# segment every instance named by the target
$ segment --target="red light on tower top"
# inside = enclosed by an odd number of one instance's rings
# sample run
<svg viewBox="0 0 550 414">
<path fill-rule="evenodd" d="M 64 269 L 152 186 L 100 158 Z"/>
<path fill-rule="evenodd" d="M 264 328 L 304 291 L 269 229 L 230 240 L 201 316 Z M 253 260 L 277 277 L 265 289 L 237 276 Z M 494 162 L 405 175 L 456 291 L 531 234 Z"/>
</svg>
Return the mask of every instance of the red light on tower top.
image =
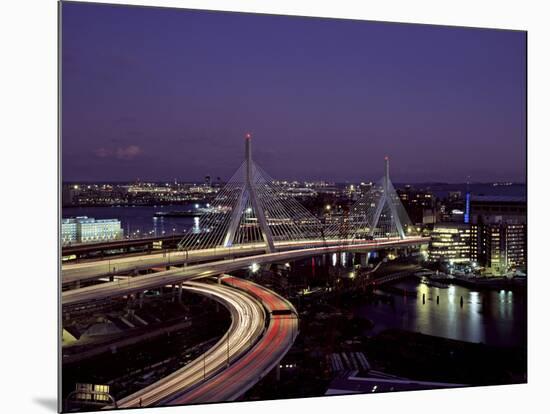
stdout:
<svg viewBox="0 0 550 414">
<path fill-rule="evenodd" d="M 386 155 L 384 158 L 385 161 L 388 161 L 389 159 L 388 155 L 387 157 Z"/>
<path fill-rule="evenodd" d="M 251 139 L 252 137 L 251 133 L 247 132 L 245 135 L 245 139 Z"/>
</svg>

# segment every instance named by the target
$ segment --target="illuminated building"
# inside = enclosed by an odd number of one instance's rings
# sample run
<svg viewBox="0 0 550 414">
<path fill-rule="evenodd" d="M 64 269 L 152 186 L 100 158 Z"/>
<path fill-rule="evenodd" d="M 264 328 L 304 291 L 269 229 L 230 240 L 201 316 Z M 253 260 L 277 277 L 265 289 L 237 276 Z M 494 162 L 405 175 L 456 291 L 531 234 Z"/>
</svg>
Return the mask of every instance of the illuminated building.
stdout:
<svg viewBox="0 0 550 414">
<path fill-rule="evenodd" d="M 478 238 L 478 227 L 475 225 L 469 225 L 462 223 L 441 223 L 434 226 L 431 236 L 428 257 L 430 261 L 450 262 L 451 263 L 463 263 L 470 262 L 477 257 L 477 243 L 473 242 Z"/>
<path fill-rule="evenodd" d="M 478 262 L 486 268 L 487 273 L 499 275 L 504 274 L 511 270 L 525 267 L 527 260 L 526 200 L 522 197 L 496 196 L 472 196 L 471 203 L 471 221 L 478 224 L 480 230 L 477 242 L 478 248 Z"/>
<path fill-rule="evenodd" d="M 415 190 L 410 185 L 406 185 L 403 189 L 396 190 L 409 217 L 413 223 L 417 225 L 428 224 L 433 224 L 436 222 L 435 213 L 435 199 L 432 193 L 422 190 Z"/>
<path fill-rule="evenodd" d="M 489 223 L 481 226 L 479 261 L 486 269 L 488 273 L 495 274 L 504 274 L 513 269 L 522 268 L 526 265 L 527 258 L 526 243 L 526 224 Z"/>
<path fill-rule="evenodd" d="M 467 192 L 465 196 L 465 204 L 464 219 L 464 223 L 468 224 L 469 222 L 470 224 L 470 208 L 471 196 L 470 192 Z"/>
<path fill-rule="evenodd" d="M 63 219 L 61 225 L 61 237 L 63 245 L 78 243 L 85 243 L 120 239 L 124 236 L 120 221 L 116 219 L 96 219 L 83 216 L 81 217 Z"/>
<path fill-rule="evenodd" d="M 526 224 L 510 224 L 506 226 L 504 235 L 505 239 L 506 253 L 506 259 L 508 267 L 512 268 L 523 267 L 527 264 L 527 252 L 526 248 L 527 244 Z"/>
<path fill-rule="evenodd" d="M 61 226 L 61 240 L 63 245 L 72 244 L 77 242 L 77 225 L 76 220 L 72 219 L 63 219 Z"/>
</svg>

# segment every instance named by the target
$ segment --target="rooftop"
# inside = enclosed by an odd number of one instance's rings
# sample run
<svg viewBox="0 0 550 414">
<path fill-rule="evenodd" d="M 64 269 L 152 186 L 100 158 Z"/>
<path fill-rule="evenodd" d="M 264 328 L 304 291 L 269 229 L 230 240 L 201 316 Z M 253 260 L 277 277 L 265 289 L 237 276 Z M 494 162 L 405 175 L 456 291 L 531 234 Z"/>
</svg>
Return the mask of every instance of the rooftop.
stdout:
<svg viewBox="0 0 550 414">
<path fill-rule="evenodd" d="M 486 195 L 472 195 L 471 201 L 481 202 L 496 203 L 526 203 L 526 197 L 522 196 L 508 196 Z"/>
</svg>

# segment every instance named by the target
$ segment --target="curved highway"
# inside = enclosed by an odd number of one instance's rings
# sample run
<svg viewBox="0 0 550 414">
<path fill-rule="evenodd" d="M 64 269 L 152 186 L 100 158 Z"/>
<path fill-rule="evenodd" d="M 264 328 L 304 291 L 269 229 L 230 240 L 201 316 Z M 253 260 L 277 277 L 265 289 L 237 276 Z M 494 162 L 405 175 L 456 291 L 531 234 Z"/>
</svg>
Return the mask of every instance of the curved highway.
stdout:
<svg viewBox="0 0 550 414">
<path fill-rule="evenodd" d="M 416 238 L 411 237 L 403 240 L 377 240 L 348 245 L 342 244 L 331 246 L 314 247 L 245 257 L 221 260 L 180 268 L 115 281 L 62 292 L 62 301 L 63 307 L 91 301 L 107 299 L 111 297 L 122 296 L 143 291 L 165 285 L 174 285 L 188 280 L 214 276 L 243 268 L 253 264 L 261 264 L 294 260 L 306 257 L 342 251 L 359 251 L 364 252 L 382 248 L 401 247 L 425 243 L 429 239 L 420 237 Z"/>
<path fill-rule="evenodd" d="M 261 303 L 242 291 L 221 285 L 190 282 L 185 284 L 184 289 L 208 296 L 220 302 L 230 311 L 232 322 L 228 332 L 210 349 L 204 354 L 177 371 L 147 387 L 119 401 L 116 407 L 124 408 L 156 405 L 167 399 L 179 394 L 210 378 L 221 370 L 227 367 L 230 362 L 238 358 L 254 344 L 264 331 L 266 315 Z"/>
<path fill-rule="evenodd" d="M 224 276 L 222 282 L 229 286 L 191 282 L 185 284 L 185 289 L 210 296 L 224 304 L 231 311 L 232 321 L 230 329 L 218 343 L 203 355 L 179 370 L 149 386 L 119 401 L 117 408 L 143 407 L 158 405 L 175 405 L 208 402 L 232 401 L 242 395 L 278 364 L 293 343 L 298 331 L 298 320 L 294 307 L 286 300 L 275 293 L 257 284 L 230 276 Z"/>
<path fill-rule="evenodd" d="M 211 379 L 175 398 L 170 399 L 164 402 L 165 405 L 176 405 L 231 401 L 240 397 L 276 366 L 288 351 L 294 342 L 298 332 L 298 319 L 294 307 L 286 300 L 270 290 L 249 281 L 230 276 L 224 277 L 223 282 L 245 291 L 261 301 L 269 315 L 269 322 L 264 334 L 258 342 L 248 353 L 225 370 L 221 372 Z"/>
</svg>

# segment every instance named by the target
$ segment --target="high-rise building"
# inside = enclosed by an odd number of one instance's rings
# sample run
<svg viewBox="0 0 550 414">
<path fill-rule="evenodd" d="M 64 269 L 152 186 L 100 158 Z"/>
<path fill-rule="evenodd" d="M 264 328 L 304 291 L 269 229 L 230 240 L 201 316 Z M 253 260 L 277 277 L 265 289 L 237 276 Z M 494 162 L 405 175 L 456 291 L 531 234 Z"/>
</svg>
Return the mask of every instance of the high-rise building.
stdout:
<svg viewBox="0 0 550 414">
<path fill-rule="evenodd" d="M 526 224 L 512 224 L 499 222 L 501 223 L 489 223 L 480 225 L 480 233 L 478 243 L 479 248 L 478 253 L 478 260 L 481 265 L 485 267 L 488 273 L 500 275 L 512 270 L 525 267 L 527 262 L 526 239 Z"/>
<path fill-rule="evenodd" d="M 507 265 L 512 268 L 525 268 L 527 261 L 527 252 L 526 248 L 527 244 L 527 233 L 526 224 L 508 224 L 505 229 L 504 238 L 505 236 L 506 256 Z"/>
<path fill-rule="evenodd" d="M 527 209 L 525 197 L 493 196 L 472 196 L 471 203 L 471 220 L 478 225 L 480 230 L 477 241 L 478 251 L 477 259 L 489 274 L 503 275 L 511 270 L 525 267 L 527 262 L 527 242 L 526 213 Z"/>
<path fill-rule="evenodd" d="M 478 238 L 478 226 L 462 223 L 440 223 L 435 225 L 431 234 L 431 238 L 428 255 L 429 260 L 436 262 L 464 263 L 471 262 L 477 255 L 477 244 L 472 242 Z"/>
<path fill-rule="evenodd" d="M 428 224 L 433 224 L 436 222 L 435 213 L 435 198 L 432 193 L 424 190 L 417 190 L 406 184 L 402 189 L 398 189 L 397 192 L 402 203 L 409 217 L 413 223 L 417 225 Z"/>
</svg>

